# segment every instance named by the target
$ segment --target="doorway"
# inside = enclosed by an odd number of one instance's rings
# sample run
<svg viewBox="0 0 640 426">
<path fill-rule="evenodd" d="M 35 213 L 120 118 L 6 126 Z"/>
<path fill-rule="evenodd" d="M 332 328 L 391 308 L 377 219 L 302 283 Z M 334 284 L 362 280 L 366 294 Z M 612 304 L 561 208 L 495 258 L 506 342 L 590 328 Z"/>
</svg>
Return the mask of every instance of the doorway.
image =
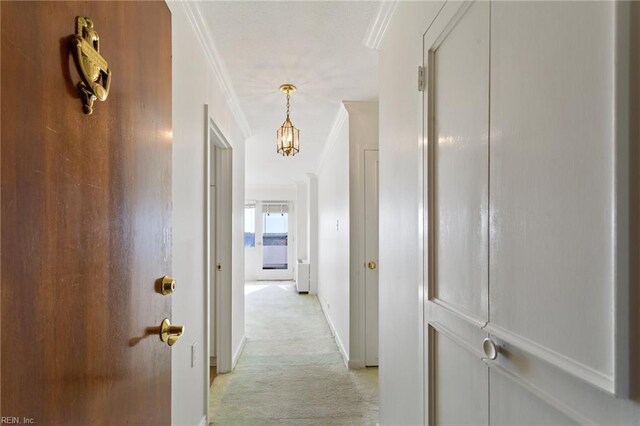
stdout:
<svg viewBox="0 0 640 426">
<path fill-rule="evenodd" d="M 293 201 L 287 200 L 270 201 L 266 200 L 245 201 L 245 269 L 247 281 L 283 281 L 294 280 L 294 268 L 295 220 L 293 213 L 294 206 Z"/>
<path fill-rule="evenodd" d="M 206 382 L 206 392 L 208 397 L 210 384 L 214 374 L 230 372 L 232 368 L 231 317 L 231 289 L 232 277 L 231 273 L 232 241 L 232 173 L 233 149 L 210 115 L 207 106 L 206 111 L 206 124 L 207 122 L 205 145 L 206 164 L 205 177 L 207 181 L 205 219 L 206 273 L 207 311 L 205 328 L 208 339 L 207 350 L 209 362 L 208 374 L 209 378 Z"/>
<path fill-rule="evenodd" d="M 263 203 L 261 216 L 262 228 L 262 271 L 281 271 L 290 269 L 289 220 L 289 204 L 285 202 L 269 202 Z"/>
</svg>

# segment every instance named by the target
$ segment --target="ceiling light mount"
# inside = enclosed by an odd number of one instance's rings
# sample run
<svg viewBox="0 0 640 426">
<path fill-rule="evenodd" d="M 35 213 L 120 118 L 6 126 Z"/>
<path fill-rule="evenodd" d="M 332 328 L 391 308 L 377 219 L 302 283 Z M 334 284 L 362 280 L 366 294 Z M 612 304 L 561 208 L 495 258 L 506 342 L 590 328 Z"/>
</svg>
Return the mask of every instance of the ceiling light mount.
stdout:
<svg viewBox="0 0 640 426">
<path fill-rule="evenodd" d="M 289 94 L 295 92 L 297 89 L 295 85 L 287 83 L 288 84 L 282 84 L 279 89 L 282 93 Z"/>
<path fill-rule="evenodd" d="M 288 83 L 280 86 L 280 91 L 286 94 L 286 118 L 281 127 L 277 129 L 277 152 L 285 156 L 293 156 L 299 152 L 299 129 L 295 128 L 290 118 L 290 94 L 296 91 L 298 89 L 292 84 Z"/>
</svg>

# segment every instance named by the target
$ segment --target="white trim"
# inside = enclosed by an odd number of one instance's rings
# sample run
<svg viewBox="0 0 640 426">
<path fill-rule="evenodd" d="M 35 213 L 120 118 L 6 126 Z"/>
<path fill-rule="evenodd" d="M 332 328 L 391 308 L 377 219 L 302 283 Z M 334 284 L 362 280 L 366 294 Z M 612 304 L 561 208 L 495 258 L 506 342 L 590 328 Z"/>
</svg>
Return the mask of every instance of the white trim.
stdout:
<svg viewBox="0 0 640 426">
<path fill-rule="evenodd" d="M 377 14 L 371 22 L 363 40 L 364 46 L 375 50 L 379 50 L 380 45 L 384 37 L 386 31 L 397 6 L 398 0 L 381 1 Z"/>
<path fill-rule="evenodd" d="M 434 298 L 427 300 L 426 304 L 431 303 L 441 308 L 459 318 L 467 322 L 472 325 L 481 329 L 487 326 L 488 322 L 484 319 L 472 313 L 464 312 L 464 309 L 458 306 L 454 303 L 447 302 L 441 299 L 437 298 Z"/>
<path fill-rule="evenodd" d="M 631 384 L 630 361 L 631 354 L 630 303 L 632 280 L 630 273 L 633 254 L 629 255 L 632 249 L 630 237 L 631 231 L 631 216 L 636 208 L 631 205 L 632 200 L 630 192 L 634 187 L 631 180 L 631 145 L 637 143 L 630 132 L 630 113 L 637 105 L 633 105 L 630 99 L 632 93 L 637 93 L 636 77 L 631 77 L 631 64 L 637 48 L 631 39 L 633 20 L 631 6 L 625 2 L 616 2 L 614 27 L 615 35 L 614 112 L 614 191 L 613 208 L 614 214 L 613 223 L 614 235 L 612 251 L 612 258 L 614 266 L 614 281 L 613 292 L 614 308 L 612 340 L 614 368 L 610 392 L 619 397 L 629 396 Z"/>
<path fill-rule="evenodd" d="M 204 415 L 199 423 L 199 426 L 207 426 L 207 415 L 206 415 L 205 416 Z M 208 405 L 208 400 L 207 403 Z"/>
<path fill-rule="evenodd" d="M 342 356 L 344 364 L 349 368 L 359 368 L 357 367 L 351 367 L 352 361 L 349 360 L 349 357 L 330 317 L 327 313 L 323 304 L 319 297 L 317 297 L 322 311 L 325 318 L 328 324 L 335 341 Z M 362 367 L 365 365 L 362 363 Z"/>
<path fill-rule="evenodd" d="M 238 100 L 237 95 L 234 89 L 227 69 L 225 63 L 216 46 L 199 6 L 197 2 L 187 1 L 178 2 L 183 6 L 189 21 L 196 34 L 199 41 L 203 48 L 206 57 L 211 67 L 217 82 L 221 89 L 227 104 L 233 115 L 245 139 L 251 137 L 252 131 Z"/>
<path fill-rule="evenodd" d="M 379 107 L 378 101 L 343 101 L 343 105 L 349 114 L 357 114 L 374 115 L 378 115 Z"/>
<path fill-rule="evenodd" d="M 246 341 L 246 336 L 245 338 L 244 334 L 240 342 L 233 355 L 232 362 L 232 370 L 235 369 L 235 368 L 244 349 Z"/>
<path fill-rule="evenodd" d="M 315 175 L 319 175 L 326 161 L 329 152 L 333 146 L 336 142 L 339 133 L 348 118 L 348 114 L 346 109 L 344 105 L 341 105 L 337 114 L 334 120 L 332 127 L 328 136 L 317 167 Z"/>
<path fill-rule="evenodd" d="M 215 329 L 216 351 L 215 357 L 218 373 L 230 372 L 232 368 L 232 277 L 231 273 L 232 257 L 231 225 L 232 221 L 232 204 L 230 200 L 233 188 L 232 177 L 233 150 L 231 145 L 214 121 L 208 104 L 205 104 L 205 128 L 204 140 L 205 162 L 205 188 L 204 231 L 205 305 L 204 325 L 206 340 L 206 370 L 205 396 L 207 403 L 207 411 L 209 418 L 210 382 L 210 362 L 212 355 L 210 350 L 211 322 L 211 291 L 212 273 L 215 273 L 215 267 L 211 261 L 211 227 L 210 223 L 211 213 L 211 156 L 212 142 L 220 148 L 222 158 L 215 161 L 220 165 L 216 169 L 216 230 L 226 231 L 229 235 L 216 234 L 216 256 L 226 266 L 221 274 L 217 274 L 215 285 Z M 223 203 L 221 197 L 226 197 Z"/>
<path fill-rule="evenodd" d="M 612 394 L 615 392 L 615 383 L 612 376 L 608 376 L 597 370 L 542 345 L 494 324 L 489 324 L 483 329 L 494 336 L 556 367 L 560 370 Z"/>
<path fill-rule="evenodd" d="M 429 316 L 428 307 L 429 298 L 433 293 L 429 287 L 432 280 L 431 275 L 433 271 L 432 264 L 430 257 L 433 253 L 429 232 L 433 206 L 430 197 L 428 181 L 431 181 L 430 150 L 427 128 L 428 122 L 426 118 L 430 108 L 428 104 L 429 98 L 426 91 L 417 91 L 417 99 L 419 103 L 417 122 L 418 142 L 420 146 L 421 163 L 419 189 L 420 187 L 419 228 L 419 239 L 421 259 L 419 291 L 420 295 L 418 303 L 422 305 L 419 311 L 420 322 L 421 356 L 422 360 L 421 371 L 423 382 L 422 392 L 424 396 L 420 399 L 422 406 L 423 424 L 431 424 L 435 423 L 434 413 L 430 408 L 435 397 L 433 389 L 434 379 L 432 372 L 435 359 L 432 342 L 433 333 L 427 322 Z M 444 8 L 446 1 L 440 8 L 420 38 L 420 54 L 422 66 L 426 69 L 428 58 L 425 54 L 425 36 Z"/>
</svg>

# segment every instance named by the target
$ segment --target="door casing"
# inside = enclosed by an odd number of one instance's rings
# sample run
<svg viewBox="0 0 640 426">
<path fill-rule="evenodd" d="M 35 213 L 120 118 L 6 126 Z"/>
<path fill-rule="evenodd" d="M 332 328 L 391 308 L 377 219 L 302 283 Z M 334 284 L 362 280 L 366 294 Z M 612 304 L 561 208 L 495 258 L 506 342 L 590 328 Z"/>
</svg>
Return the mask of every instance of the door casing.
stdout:
<svg viewBox="0 0 640 426">
<path fill-rule="evenodd" d="M 205 230 L 205 313 L 205 335 L 207 335 L 205 373 L 207 378 L 204 391 L 208 402 L 210 394 L 210 361 L 214 355 L 218 373 L 227 373 L 233 369 L 232 328 L 232 202 L 233 187 L 232 178 L 233 151 L 232 146 L 214 121 L 209 106 L 205 104 L 205 133 L 204 137 L 205 165 L 205 193 L 206 206 L 204 214 Z M 215 339 L 215 354 L 211 354 L 211 339 L 213 335 Z M 213 183 L 215 181 L 215 191 L 212 191 Z M 215 193 L 215 200 L 212 200 L 212 193 Z M 222 267 L 218 271 L 218 264 Z"/>
</svg>

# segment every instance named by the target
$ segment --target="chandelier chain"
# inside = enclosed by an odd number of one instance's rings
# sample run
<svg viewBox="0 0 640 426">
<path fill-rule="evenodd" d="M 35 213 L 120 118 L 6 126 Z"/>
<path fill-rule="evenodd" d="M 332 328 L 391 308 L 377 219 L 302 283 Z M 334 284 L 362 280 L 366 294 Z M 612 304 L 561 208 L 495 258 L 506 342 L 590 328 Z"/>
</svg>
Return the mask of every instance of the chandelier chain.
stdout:
<svg viewBox="0 0 640 426">
<path fill-rule="evenodd" d="M 287 94 L 287 101 L 286 105 L 287 111 L 287 117 L 289 117 L 290 107 L 290 96 L 288 91 Z"/>
</svg>

